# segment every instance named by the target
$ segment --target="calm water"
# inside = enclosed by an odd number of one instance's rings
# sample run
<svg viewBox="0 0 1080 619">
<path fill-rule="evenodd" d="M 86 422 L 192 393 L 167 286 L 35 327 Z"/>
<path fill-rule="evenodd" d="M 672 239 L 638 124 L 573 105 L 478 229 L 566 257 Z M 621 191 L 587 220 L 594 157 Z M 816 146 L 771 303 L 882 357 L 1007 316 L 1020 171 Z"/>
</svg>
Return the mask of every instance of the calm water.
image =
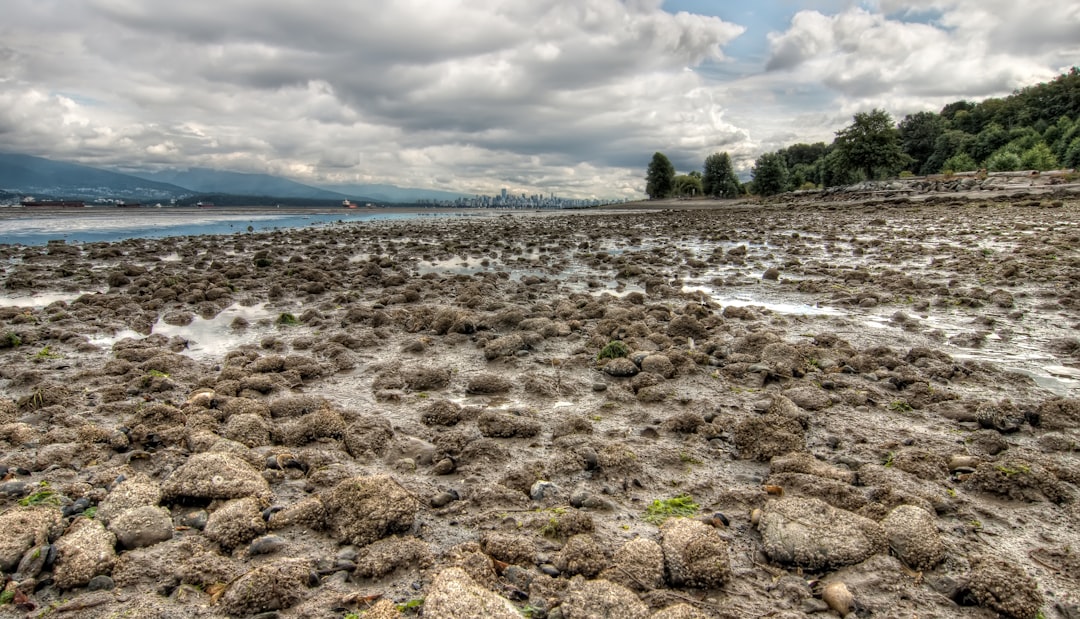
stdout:
<svg viewBox="0 0 1080 619">
<path fill-rule="evenodd" d="M 243 232 L 327 225 L 338 222 L 402 219 L 424 216 L 448 216 L 448 213 L 385 213 L 365 211 L 336 211 L 284 209 L 277 213 L 274 209 L 236 209 L 220 210 L 168 208 L 158 209 L 147 208 L 126 210 L 89 208 L 76 211 L 29 211 L 25 209 L 1 209 L 0 216 L 0 244 L 42 245 L 53 239 L 84 243 L 121 240 L 131 238 L 158 238 L 174 236 L 229 234 Z"/>
</svg>

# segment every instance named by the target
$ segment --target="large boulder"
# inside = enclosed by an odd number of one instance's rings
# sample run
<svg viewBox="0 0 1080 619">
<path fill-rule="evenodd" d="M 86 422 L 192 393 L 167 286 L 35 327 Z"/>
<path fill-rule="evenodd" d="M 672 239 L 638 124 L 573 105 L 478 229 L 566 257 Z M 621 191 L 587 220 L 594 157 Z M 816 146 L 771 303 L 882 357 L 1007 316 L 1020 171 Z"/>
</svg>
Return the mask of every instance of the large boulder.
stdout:
<svg viewBox="0 0 1080 619">
<path fill-rule="evenodd" d="M 942 561 L 945 556 L 945 548 L 936 525 L 936 517 L 921 507 L 910 505 L 901 505 L 892 510 L 881 523 L 885 531 L 889 546 L 896 555 L 909 566 L 917 570 L 929 570 Z"/>
<path fill-rule="evenodd" d="M 320 496 L 326 511 L 326 523 L 331 533 L 339 542 L 366 545 L 392 534 L 406 532 L 412 527 L 415 515 L 419 509 L 419 502 L 397 482 L 388 476 L 380 475 L 368 477 L 357 477 L 345 480 Z"/>
<path fill-rule="evenodd" d="M 684 586 L 706 588 L 716 588 L 721 586 L 732 578 L 727 544 L 716 529 L 696 520 L 684 518 L 672 518 L 665 521 L 661 528 L 663 554 L 669 582 L 674 586 Z"/>
<path fill-rule="evenodd" d="M 64 531 L 64 523 L 60 509 L 41 506 L 33 507 L 16 507 L 0 514 L 0 529 L 3 533 L 0 537 L 0 572 L 11 573 L 17 567 L 23 555 L 34 546 L 52 541 Z"/>
<path fill-rule="evenodd" d="M 296 604 L 304 598 L 312 575 L 312 565 L 307 559 L 280 559 L 261 565 L 247 572 L 231 583 L 222 595 L 220 603 L 221 611 L 230 616 L 246 616 L 266 612 L 286 609 Z"/>
<path fill-rule="evenodd" d="M 110 574 L 117 558 L 115 550 L 116 537 L 98 521 L 86 518 L 78 518 L 56 543 L 57 561 L 54 575 L 56 586 L 61 589 L 69 589 L 86 585 L 94 576 Z"/>
<path fill-rule="evenodd" d="M 96 517 L 107 524 L 114 517 L 132 508 L 158 505 L 162 498 L 162 490 L 159 484 L 145 474 L 138 473 L 116 485 L 102 501 L 98 506 Z"/>
<path fill-rule="evenodd" d="M 443 570 L 436 576 L 425 600 L 423 616 L 429 619 L 520 619 L 521 615 L 510 602 L 476 583 L 465 570 L 457 567 L 452 567 Z"/>
<path fill-rule="evenodd" d="M 142 506 L 126 510 L 109 521 L 108 528 L 116 537 L 117 541 L 121 548 L 128 550 L 150 546 L 171 539 L 173 535 L 173 525 L 170 513 L 167 509 L 154 506 Z"/>
<path fill-rule="evenodd" d="M 1038 589 L 1036 581 L 1015 563 L 994 557 L 986 556 L 977 556 L 972 559 L 969 580 L 969 587 L 971 595 L 978 604 L 1012 619 L 1034 619 L 1045 601 Z"/>
<path fill-rule="evenodd" d="M 273 496 L 268 483 L 256 469 L 238 456 L 230 453 L 205 452 L 194 454 L 166 480 L 163 486 L 163 499 L 170 500 L 189 498 L 202 500 L 227 499 L 253 497 L 267 504 Z"/>
<path fill-rule="evenodd" d="M 648 608 L 633 591 L 612 582 L 600 579 L 575 583 L 560 608 L 565 619 L 597 619 L 601 618 L 644 619 L 649 616 Z"/>
<path fill-rule="evenodd" d="M 774 561 L 811 570 L 831 569 L 860 562 L 877 553 L 885 551 L 887 547 L 885 531 L 877 522 L 850 512 L 833 507 L 818 498 L 790 497 L 769 501 L 764 508 L 758 525 L 766 554 Z"/>
</svg>

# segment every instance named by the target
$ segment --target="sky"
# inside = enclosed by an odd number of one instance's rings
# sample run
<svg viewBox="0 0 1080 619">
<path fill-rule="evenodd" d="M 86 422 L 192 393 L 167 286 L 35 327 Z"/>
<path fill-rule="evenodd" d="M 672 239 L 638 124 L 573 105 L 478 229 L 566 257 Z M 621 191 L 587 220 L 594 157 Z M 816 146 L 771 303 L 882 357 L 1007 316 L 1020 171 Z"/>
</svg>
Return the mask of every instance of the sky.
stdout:
<svg viewBox="0 0 1080 619">
<path fill-rule="evenodd" d="M 681 174 L 701 167 L 707 154 L 727 151 L 744 174 L 758 155 L 798 142 L 830 141 L 859 112 L 882 107 L 896 118 L 962 99 L 977 101 L 1050 79 L 1080 62 L 1080 3 L 1075 0 L 755 1 L 677 0 L 4 0 L 0 27 L 0 150 L 117 169 L 207 168 L 278 175 L 313 185 L 381 183 L 475 194 L 540 193 L 581 198 L 643 198 L 645 169 L 654 152 L 666 153 Z"/>
</svg>

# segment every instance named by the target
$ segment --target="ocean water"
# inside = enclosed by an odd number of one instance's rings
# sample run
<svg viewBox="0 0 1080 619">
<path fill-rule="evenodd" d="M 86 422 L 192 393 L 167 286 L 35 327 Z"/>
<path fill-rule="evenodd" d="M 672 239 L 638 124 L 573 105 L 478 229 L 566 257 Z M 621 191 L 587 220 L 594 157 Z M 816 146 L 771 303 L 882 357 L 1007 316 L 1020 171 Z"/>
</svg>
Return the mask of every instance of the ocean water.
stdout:
<svg viewBox="0 0 1080 619">
<path fill-rule="evenodd" d="M 24 209 L 4 209 L 0 216 L 0 244 L 43 245 L 52 240 L 63 240 L 70 243 L 107 242 L 133 238 L 159 238 L 175 236 L 232 234 L 242 232 L 329 225 L 338 222 L 385 220 L 436 215 L 432 213 L 385 213 L 366 211 L 335 211 L 315 210 L 304 212 L 297 209 L 239 209 L 219 210 L 166 208 L 108 209 L 89 208 L 64 211 L 32 211 Z"/>
</svg>

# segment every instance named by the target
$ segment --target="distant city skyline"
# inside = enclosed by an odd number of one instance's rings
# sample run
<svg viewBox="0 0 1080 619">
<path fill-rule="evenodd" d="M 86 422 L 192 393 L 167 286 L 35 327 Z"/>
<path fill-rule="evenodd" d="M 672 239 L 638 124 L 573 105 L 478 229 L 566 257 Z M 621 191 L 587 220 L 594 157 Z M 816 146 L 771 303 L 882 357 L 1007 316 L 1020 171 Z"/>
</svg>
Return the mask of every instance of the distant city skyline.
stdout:
<svg viewBox="0 0 1080 619">
<path fill-rule="evenodd" d="M 166 3 L 144 0 L 74 2 L 6 0 L 0 27 L 0 149 L 113 169 L 132 165 L 152 170 L 197 167 L 280 176 L 311 185 L 386 184 L 475 195 L 556 193 L 577 199 L 642 198 L 646 165 L 654 152 L 665 152 L 680 173 L 700 168 L 707 154 L 726 150 L 744 178 L 757 155 L 797 142 L 829 141 L 858 112 L 883 107 L 898 120 L 906 113 L 938 109 L 951 101 L 1001 96 L 1067 71 L 1080 57 L 1080 5 L 1073 2 L 982 0 L 836 0 L 725 2 L 710 0 L 591 0 L 533 3 L 450 0 L 436 3 L 396 2 L 194 0 Z"/>
</svg>

